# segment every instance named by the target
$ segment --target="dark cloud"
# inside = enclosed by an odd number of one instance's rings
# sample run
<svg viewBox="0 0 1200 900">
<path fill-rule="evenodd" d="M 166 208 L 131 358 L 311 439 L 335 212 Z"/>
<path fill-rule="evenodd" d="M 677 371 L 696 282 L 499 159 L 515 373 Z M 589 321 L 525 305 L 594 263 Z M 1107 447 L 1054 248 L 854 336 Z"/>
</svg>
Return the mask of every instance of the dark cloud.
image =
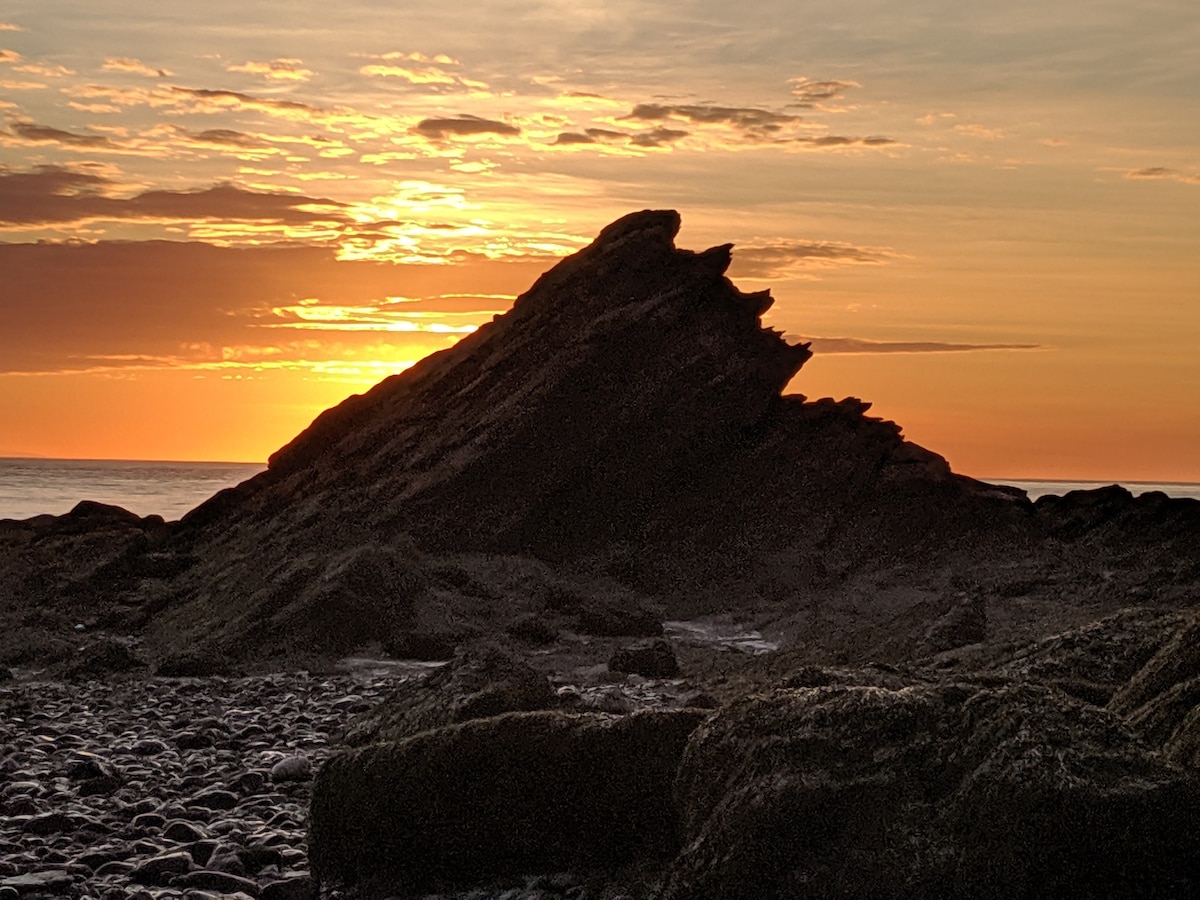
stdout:
<svg viewBox="0 0 1200 900">
<path fill-rule="evenodd" d="M 430 139 L 443 140 L 453 136 L 462 136 L 479 134 L 520 135 L 520 128 L 504 122 L 490 120 L 470 115 L 462 115 L 457 117 L 443 118 L 427 118 L 422 120 L 413 128 L 414 132 Z"/>
<path fill-rule="evenodd" d="M 1190 175 L 1177 170 L 1159 166 L 1127 171 L 1124 177 L 1135 180 L 1162 180 L 1173 181 L 1188 184 L 1200 184 L 1200 174 Z"/>
<path fill-rule="evenodd" d="M 264 146 L 264 142 L 260 139 L 246 133 L 228 129 L 209 129 L 199 132 L 186 132 L 187 136 L 199 142 L 217 145 L 245 147 L 259 147 Z"/>
<path fill-rule="evenodd" d="M 114 241 L 94 243 L 0 243 L 0 373 L 74 371 L 91 368 L 127 368 L 162 359 L 157 365 L 174 366 L 180 358 L 222 359 L 222 348 L 274 347 L 283 338 L 279 329 L 262 329 L 262 323 L 279 321 L 272 309 L 293 306 L 308 298 L 319 298 L 322 304 L 351 306 L 377 305 L 389 296 L 430 297 L 404 306 L 410 310 L 463 312 L 507 308 L 507 301 L 472 296 L 482 282 L 499 293 L 516 296 L 550 264 L 547 260 L 497 261 L 474 257 L 449 266 L 406 266 L 363 260 L 338 260 L 336 246 L 271 245 L 242 248 L 218 247 L 198 242 Z M 405 340 L 429 340 L 429 351 L 445 344 L 443 338 L 406 335 Z M 343 336 L 344 341 L 377 341 L 379 335 Z M 315 344 L 307 350 L 308 358 L 319 358 L 320 348 Z M 67 187 L 79 185 L 64 178 Z"/>
<path fill-rule="evenodd" d="M 818 81 L 805 78 L 797 78 L 791 80 L 793 94 L 797 99 L 796 105 L 806 108 L 811 108 L 825 102 L 840 98 L 848 90 L 860 86 L 856 82 L 832 80 Z"/>
<path fill-rule="evenodd" d="M 802 117 L 750 107 L 729 107 L 710 105 L 679 105 L 637 104 L 630 113 L 622 118 L 626 120 L 647 121 L 659 121 L 670 118 L 679 118 L 699 124 L 728 124 L 743 130 L 777 130 L 782 124 L 800 122 Z"/>
<path fill-rule="evenodd" d="M 732 272 L 739 277 L 756 278 L 773 278 L 785 275 L 789 272 L 810 265 L 849 263 L 882 263 L 894 255 L 890 250 L 883 248 L 869 248 L 840 243 L 782 240 L 771 243 L 738 247 L 733 256 Z"/>
<path fill-rule="evenodd" d="M 586 144 L 593 144 L 597 142 L 595 138 L 589 135 L 571 132 L 563 132 L 558 135 L 554 144 L 563 145 Z"/>
<path fill-rule="evenodd" d="M 800 339 L 811 343 L 811 349 L 816 353 L 839 354 L 890 353 L 926 353 L 983 351 L 994 350 L 1023 351 L 1045 349 L 1044 345 L 1034 344 L 1000 343 L 960 343 L 929 341 L 879 341 L 851 338 L 821 338 L 805 337 Z"/>
<path fill-rule="evenodd" d="M 36 142 L 55 143 L 71 146 L 94 148 L 112 148 L 116 146 L 106 137 L 98 135 L 87 135 L 74 133 L 51 127 L 38 125 L 28 122 L 20 122 L 12 124 L 12 132 L 23 139 Z"/>
<path fill-rule="evenodd" d="M 630 138 L 629 143 L 639 147 L 656 148 L 668 145 L 688 136 L 690 132 L 681 130 L 659 127 L 647 132 L 638 133 Z"/>
<path fill-rule="evenodd" d="M 16 172 L 0 169 L 0 223 L 17 225 L 56 224 L 96 219 L 123 220 L 144 218 L 185 220 L 260 221 L 284 224 L 298 224 L 338 217 L 334 211 L 317 213 L 299 208 L 316 205 L 336 209 L 342 205 L 334 201 L 283 193 L 254 192 L 232 185 L 218 185 L 194 191 L 151 190 L 127 198 L 112 196 L 116 186 L 109 178 L 56 166 L 42 166 L 30 172 Z"/>
<path fill-rule="evenodd" d="M 893 145 L 899 143 L 893 139 L 882 136 L 854 137 L 835 135 L 826 135 L 821 137 L 811 138 L 796 138 L 792 140 L 796 143 L 817 148 L 824 148 L 850 146 L 858 145 L 871 147 Z"/>
<path fill-rule="evenodd" d="M 194 98 L 201 101 L 230 101 L 235 105 L 270 110 L 291 111 L 312 114 L 324 114 L 324 109 L 300 102 L 267 98 L 261 98 L 235 91 L 170 87 L 172 93 Z"/>
</svg>

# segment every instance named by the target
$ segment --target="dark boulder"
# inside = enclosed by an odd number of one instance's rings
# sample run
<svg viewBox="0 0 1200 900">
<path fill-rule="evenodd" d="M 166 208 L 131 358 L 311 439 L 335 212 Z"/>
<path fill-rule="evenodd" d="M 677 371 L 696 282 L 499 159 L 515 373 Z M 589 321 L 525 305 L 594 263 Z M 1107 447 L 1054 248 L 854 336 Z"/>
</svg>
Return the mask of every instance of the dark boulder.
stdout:
<svg viewBox="0 0 1200 900">
<path fill-rule="evenodd" d="M 556 705 L 556 697 L 548 680 L 516 655 L 498 646 L 482 645 L 462 650 L 453 661 L 423 678 L 402 683 L 371 710 L 358 717 L 347 729 L 344 740 L 350 746 L 382 741 L 396 741 L 428 729 L 508 712 L 543 710 Z"/>
<path fill-rule="evenodd" d="M 952 685 L 891 690 L 867 687 L 829 687 L 789 691 L 735 702 L 695 733 L 686 751 L 677 783 L 686 843 L 668 878 L 661 900 L 852 896 L 1005 898 L 1063 896 L 1178 897 L 1200 888 L 1195 830 L 1200 823 L 1198 782 L 1149 751 L 1114 715 L 1046 687 L 1022 684 L 991 688 Z"/>
<path fill-rule="evenodd" d="M 490 878 L 586 867 L 614 867 L 640 860 L 669 858 L 678 850 L 678 831 L 671 795 L 673 779 L 687 739 L 706 711 L 644 711 L 621 718 L 553 712 L 514 713 L 424 732 L 400 742 L 377 744 L 343 752 L 324 765 L 313 786 L 308 853 L 313 873 L 323 886 L 356 885 L 362 897 L 378 897 L 480 883 Z"/>
</svg>

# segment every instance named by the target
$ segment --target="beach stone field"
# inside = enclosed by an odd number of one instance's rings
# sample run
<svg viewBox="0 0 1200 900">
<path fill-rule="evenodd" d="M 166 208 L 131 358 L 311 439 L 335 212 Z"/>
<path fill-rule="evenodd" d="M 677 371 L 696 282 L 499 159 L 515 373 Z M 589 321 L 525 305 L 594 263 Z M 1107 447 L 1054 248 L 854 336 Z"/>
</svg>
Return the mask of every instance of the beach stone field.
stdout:
<svg viewBox="0 0 1200 900">
<path fill-rule="evenodd" d="M 354 717 L 372 708 L 383 695 L 424 670 L 368 668 L 321 676 L 304 672 L 246 677 L 146 678 L 80 682 L 13 680 L 0 684 L 0 898 L 103 898 L 109 900 L 164 898 L 261 898 L 265 900 L 305 900 L 319 895 L 307 862 L 307 820 L 313 776 L 325 760 L 340 748 L 339 739 Z M 609 872 L 594 886 L 585 873 L 561 872 L 535 875 L 486 888 L 425 896 L 479 900 L 549 900 L 560 897 L 584 900 L 628 896 Z M 648 681 L 634 677 L 629 684 L 560 689 L 593 708 L 630 708 L 668 703 Z M 332 899 L 346 895 L 333 889 L 319 894 Z"/>
</svg>

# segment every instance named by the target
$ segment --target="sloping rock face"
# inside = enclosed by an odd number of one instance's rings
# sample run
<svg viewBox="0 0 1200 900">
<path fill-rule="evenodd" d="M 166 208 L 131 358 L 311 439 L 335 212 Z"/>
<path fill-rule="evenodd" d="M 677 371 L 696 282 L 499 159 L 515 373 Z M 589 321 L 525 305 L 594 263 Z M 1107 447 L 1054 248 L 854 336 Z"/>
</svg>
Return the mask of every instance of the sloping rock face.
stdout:
<svg viewBox="0 0 1200 900">
<path fill-rule="evenodd" d="M 865 416 L 859 401 L 809 403 L 779 394 L 811 353 L 761 326 L 759 318 L 772 302 L 768 292 L 742 293 L 723 275 L 731 257 L 728 245 L 697 253 L 675 248 L 678 213 L 646 210 L 613 223 L 588 247 L 551 269 L 504 315 L 454 346 L 328 411 L 272 458 L 267 472 L 217 496 L 184 518 L 171 541 L 176 554 L 196 561 L 188 571 L 142 592 L 162 641 L 241 640 L 253 633 L 258 646 L 288 632 L 293 646 L 319 646 L 327 628 L 307 633 L 298 625 L 328 599 L 313 588 L 356 566 L 364 545 L 377 563 L 396 546 L 412 565 L 373 565 L 367 598 L 340 621 L 386 621 L 402 631 L 427 603 L 432 584 L 411 553 L 490 552 L 571 563 L 656 596 L 702 598 L 718 579 L 742 577 L 764 563 L 767 581 L 834 583 L 868 561 L 919 555 L 924 561 L 998 551 L 996 538 L 1022 541 L 1032 507 L 1014 494 L 952 475 L 942 458 L 902 440 L 898 426 Z M 441 591 L 439 604 L 455 606 L 455 591 Z M 727 605 L 728 591 L 722 586 L 710 592 Z"/>
<path fill-rule="evenodd" d="M 670 871 L 661 900 L 853 896 L 1006 898 L 1062 896 L 1167 897 L 1190 895 L 1200 884 L 1200 850 L 1193 831 L 1200 822 L 1198 783 L 1148 750 L 1115 716 L 1039 685 L 1012 685 L 994 688 L 951 685 L 890 689 L 856 686 L 834 686 L 781 692 L 732 704 L 694 733 L 681 765 L 676 791 L 682 808 L 685 847 Z"/>
<path fill-rule="evenodd" d="M 422 732 L 400 742 L 374 744 L 338 754 L 320 770 L 313 787 L 308 850 L 313 873 L 325 886 L 356 885 L 360 897 L 384 897 L 481 882 L 493 877 L 670 858 L 678 848 L 677 819 L 671 797 L 673 779 L 688 736 L 709 713 L 695 710 L 643 711 L 619 719 L 598 714 L 570 715 L 554 712 L 513 713 Z"/>
</svg>

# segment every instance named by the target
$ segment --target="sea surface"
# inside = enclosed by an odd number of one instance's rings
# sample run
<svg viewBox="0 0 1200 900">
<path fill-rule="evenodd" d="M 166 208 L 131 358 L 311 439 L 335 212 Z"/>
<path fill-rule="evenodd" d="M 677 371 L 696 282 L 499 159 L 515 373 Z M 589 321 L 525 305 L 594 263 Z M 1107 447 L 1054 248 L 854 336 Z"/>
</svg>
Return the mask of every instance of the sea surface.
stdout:
<svg viewBox="0 0 1200 900">
<path fill-rule="evenodd" d="M 64 514 L 84 499 L 121 506 L 140 515 L 157 514 L 174 521 L 223 488 L 235 485 L 266 469 L 261 463 L 114 461 L 0 458 L 0 519 L 21 519 L 43 514 Z M 1027 491 L 1032 500 L 1045 494 L 1057 494 L 1106 486 L 1112 482 L 1086 481 L 982 479 L 996 483 L 1014 485 Z M 1122 484 L 1134 494 L 1158 490 L 1172 496 L 1200 499 L 1200 484 L 1127 482 Z"/>
<path fill-rule="evenodd" d="M 237 484 L 264 470 L 266 465 L 258 463 L 118 461 L 0 458 L 0 519 L 22 519 L 42 514 L 62 514 L 68 512 L 81 500 L 90 500 L 120 506 L 142 516 L 157 514 L 168 520 L 176 520 L 220 490 Z"/>
<path fill-rule="evenodd" d="M 1120 485 L 1136 496 L 1152 492 L 1161 492 L 1173 497 L 1180 497 L 1200 500 L 1200 484 L 1176 482 L 1152 482 L 1130 481 L 1123 482 L 1103 481 L 1026 480 L 1015 480 L 1000 478 L 981 478 L 986 482 L 1016 486 L 1026 491 L 1031 500 L 1044 495 L 1060 495 L 1077 490 L 1091 490 L 1116 484 Z"/>
</svg>

